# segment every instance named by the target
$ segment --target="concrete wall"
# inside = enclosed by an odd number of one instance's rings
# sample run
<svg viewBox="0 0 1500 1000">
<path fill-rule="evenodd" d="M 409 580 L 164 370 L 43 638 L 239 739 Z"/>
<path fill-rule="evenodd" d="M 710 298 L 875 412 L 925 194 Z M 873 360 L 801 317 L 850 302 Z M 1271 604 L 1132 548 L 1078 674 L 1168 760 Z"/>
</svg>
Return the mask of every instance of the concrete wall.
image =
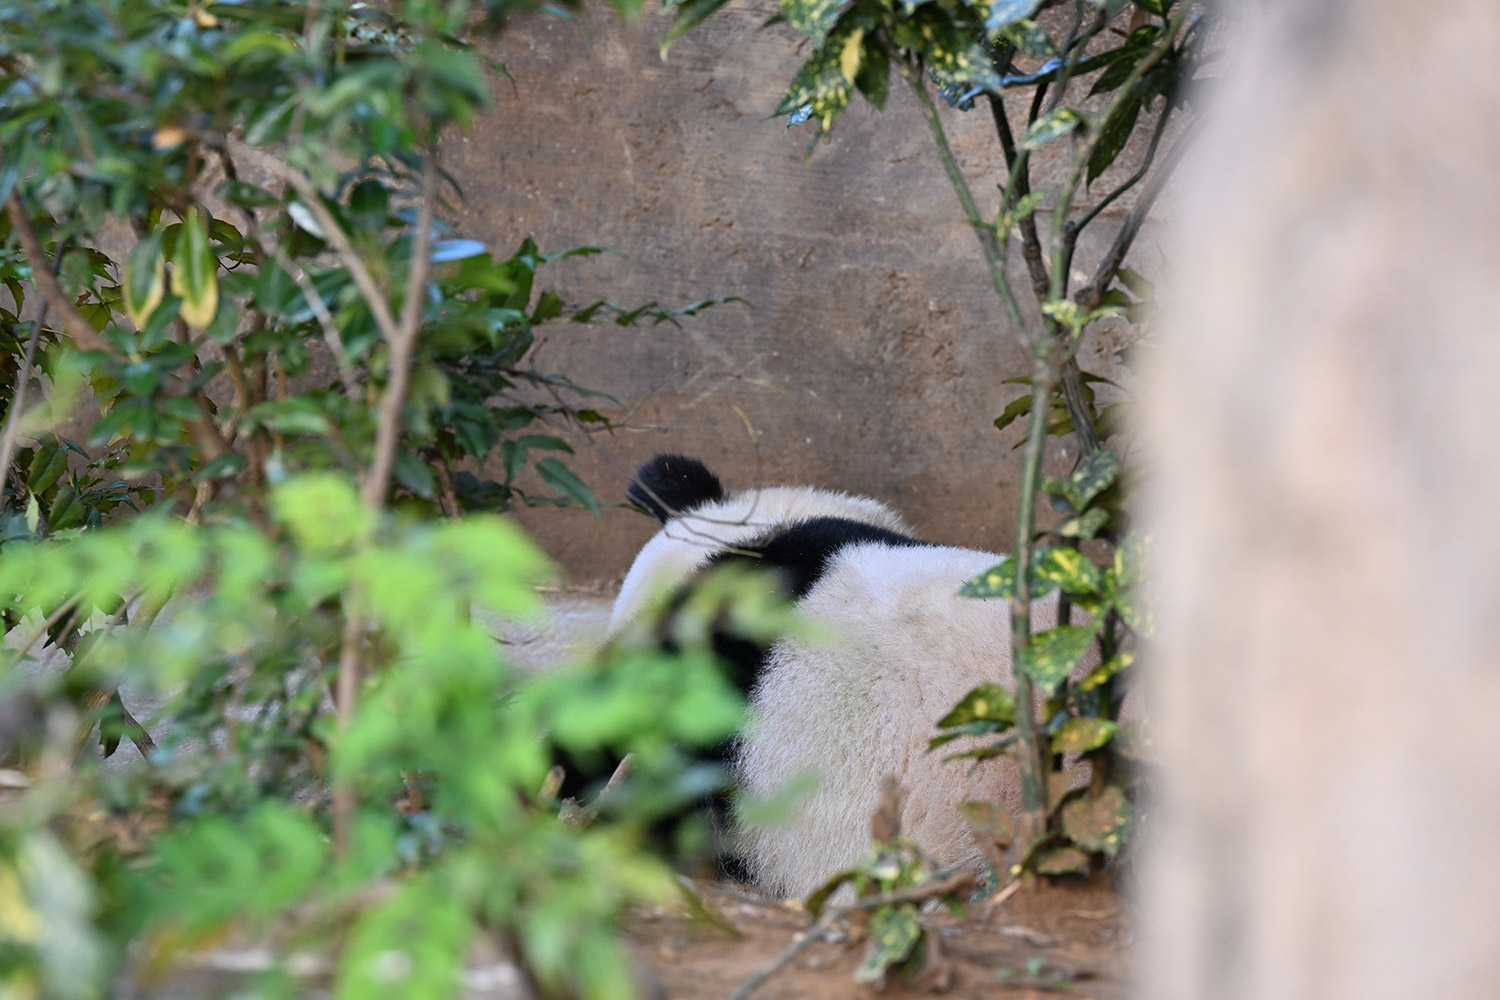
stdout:
<svg viewBox="0 0 1500 1000">
<path fill-rule="evenodd" d="M 634 30 L 600 15 L 579 26 L 542 17 L 513 25 L 493 49 L 516 79 L 498 86 L 500 110 L 451 146 L 445 162 L 467 190 L 459 225 L 505 253 L 530 233 L 548 250 L 593 243 L 619 252 L 557 268 L 561 290 L 575 302 L 608 295 L 623 304 L 740 294 L 752 305 L 720 307 L 674 328 L 573 327 L 557 331 L 537 353 L 538 365 L 615 395 L 631 413 L 628 424 L 575 464 L 606 500 L 618 500 L 634 466 L 660 449 L 702 456 L 731 485 L 804 481 L 873 495 L 894 503 L 934 539 L 1008 550 L 1013 527 L 1020 426 L 998 433 L 990 423 L 1019 391 L 1000 382 L 1027 369 L 913 99 L 894 76 L 888 111 L 879 115 L 860 99 L 808 162 L 802 158 L 809 134 L 768 118 L 801 61 L 795 34 L 785 27 L 758 30 L 775 6 L 735 1 L 660 59 L 656 51 L 666 20 L 648 13 Z M 618 577 L 652 527 L 646 519 L 616 510 L 596 522 L 581 513 L 544 510 L 522 516 L 575 581 Z M 985 205 L 1005 172 L 985 107 L 947 116 L 963 167 Z M 1085 370 L 1112 371 L 1108 357 L 1122 335 L 1106 334 L 1084 353 Z M 1038 163 L 1039 178 L 1054 176 L 1066 144 L 1055 144 Z M 1148 268 L 1161 256 L 1148 232 L 1136 254 Z M 1106 242 L 1129 197 L 1098 225 Z M 1087 241 L 1079 255 L 1085 266 L 1102 247 Z"/>
<path fill-rule="evenodd" d="M 1147 962 L 1141 995 L 1158 1000 L 1358 1000 L 1495 996 L 1500 989 L 1500 854 L 1500 747 L 1495 724 L 1500 688 L 1493 623 L 1500 600 L 1500 526 L 1490 514 L 1500 493 L 1500 454 L 1492 429 L 1500 349 L 1493 318 L 1500 309 L 1500 111 L 1500 7 L 1491 0 L 1458 0 L 1421 9 L 1397 0 L 1279 0 L 1240 6 L 1248 21 L 1205 154 L 1194 166 L 1175 246 L 1185 303 L 1163 345 L 1152 432 L 1162 467 L 1158 490 L 1167 659 L 1153 704 L 1164 775 L 1146 881 Z"/>
</svg>

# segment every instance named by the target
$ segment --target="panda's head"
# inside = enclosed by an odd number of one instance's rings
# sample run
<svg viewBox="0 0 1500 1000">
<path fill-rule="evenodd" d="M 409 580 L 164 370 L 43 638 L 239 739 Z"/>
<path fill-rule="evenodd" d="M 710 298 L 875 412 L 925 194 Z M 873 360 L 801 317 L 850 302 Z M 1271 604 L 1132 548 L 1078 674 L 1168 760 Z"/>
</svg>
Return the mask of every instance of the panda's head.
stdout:
<svg viewBox="0 0 1500 1000">
<path fill-rule="evenodd" d="M 641 466 L 626 493 L 629 500 L 661 521 L 662 529 L 640 550 L 625 579 L 610 619 L 610 635 L 616 635 L 643 610 L 652 595 L 682 584 L 726 553 L 762 549 L 778 540 L 797 551 L 771 555 L 788 562 L 825 557 L 828 549 L 851 539 L 873 535 L 906 541 L 911 532 L 899 515 L 876 500 L 812 487 L 763 487 L 728 493 L 717 477 L 698 460 L 674 454 L 660 454 Z"/>
</svg>

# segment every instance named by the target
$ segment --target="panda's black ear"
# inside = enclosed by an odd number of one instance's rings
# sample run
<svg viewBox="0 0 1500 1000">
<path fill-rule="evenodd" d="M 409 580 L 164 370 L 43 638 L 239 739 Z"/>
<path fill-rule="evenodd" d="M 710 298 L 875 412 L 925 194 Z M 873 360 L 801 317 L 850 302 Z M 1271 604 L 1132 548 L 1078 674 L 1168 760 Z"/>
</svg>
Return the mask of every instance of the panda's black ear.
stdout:
<svg viewBox="0 0 1500 1000">
<path fill-rule="evenodd" d="M 672 454 L 660 454 L 641 466 L 626 493 L 627 499 L 665 523 L 673 517 L 708 503 L 719 502 L 725 498 L 725 492 L 718 478 L 698 460 Z"/>
</svg>

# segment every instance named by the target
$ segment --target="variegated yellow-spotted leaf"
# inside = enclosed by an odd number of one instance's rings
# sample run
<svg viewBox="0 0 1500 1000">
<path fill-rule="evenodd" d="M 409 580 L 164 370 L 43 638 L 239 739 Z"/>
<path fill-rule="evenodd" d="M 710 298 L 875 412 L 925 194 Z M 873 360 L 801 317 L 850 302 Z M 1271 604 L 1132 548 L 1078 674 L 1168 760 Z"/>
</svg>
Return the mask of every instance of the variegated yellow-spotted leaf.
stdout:
<svg viewBox="0 0 1500 1000">
<path fill-rule="evenodd" d="M 1071 594 L 1090 594 L 1099 591 L 1101 579 L 1097 567 L 1078 549 L 1062 546 L 1044 548 L 1035 554 L 1034 567 L 1036 575 L 1059 586 Z"/>
<path fill-rule="evenodd" d="M 1119 727 L 1117 723 L 1107 719 L 1091 717 L 1071 718 L 1063 723 L 1052 737 L 1050 747 L 1052 753 L 1085 752 L 1095 750 L 1109 742 Z"/>
<path fill-rule="evenodd" d="M 1046 695 L 1050 695 L 1068 676 L 1088 652 L 1102 624 L 1100 619 L 1087 626 L 1064 625 L 1053 628 L 1032 636 L 1027 646 L 1021 651 L 1018 666 Z"/>
<path fill-rule="evenodd" d="M 1061 813 L 1062 830 L 1073 842 L 1083 848 L 1113 857 L 1121 848 L 1134 810 L 1119 786 L 1109 785 L 1097 794 L 1073 799 L 1064 804 Z"/>
<path fill-rule="evenodd" d="M 782 0 L 780 6 L 781 12 L 788 24 L 811 37 L 816 45 L 822 46 L 840 13 L 849 0 Z"/>
<path fill-rule="evenodd" d="M 1061 107 L 1037 119 L 1028 130 L 1022 141 L 1023 148 L 1034 150 L 1073 131 L 1084 123 L 1083 115 L 1073 108 Z"/>
</svg>

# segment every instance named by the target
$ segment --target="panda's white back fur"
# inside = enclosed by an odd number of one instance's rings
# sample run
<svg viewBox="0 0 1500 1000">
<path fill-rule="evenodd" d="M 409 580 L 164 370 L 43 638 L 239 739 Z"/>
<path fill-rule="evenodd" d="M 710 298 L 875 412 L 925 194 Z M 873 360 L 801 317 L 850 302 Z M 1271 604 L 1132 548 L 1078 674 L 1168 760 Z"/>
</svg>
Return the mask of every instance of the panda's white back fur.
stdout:
<svg viewBox="0 0 1500 1000">
<path fill-rule="evenodd" d="M 937 720 L 978 683 L 1011 684 L 1008 604 L 960 597 L 960 585 L 1004 559 L 997 553 L 928 544 L 853 543 L 837 550 L 797 607 L 819 625 L 816 641 L 783 640 L 774 645 L 750 697 L 751 719 L 739 742 L 734 775 L 743 794 L 770 796 L 810 774 L 818 783 L 785 823 L 770 827 L 741 826 L 733 841 L 757 880 L 765 890 L 787 896 L 804 895 L 863 857 L 870 847 L 870 820 L 884 775 L 895 774 L 907 791 L 901 826 L 937 864 L 983 864 L 956 804 L 980 798 L 1018 805 L 1018 777 L 1010 759 L 943 763 L 943 756 L 981 742 L 961 739 L 932 754 L 926 751 Z M 623 629 L 659 586 L 682 583 L 727 547 L 750 543 L 774 527 L 818 517 L 841 517 L 909 535 L 900 515 L 874 500 L 805 487 L 780 487 L 740 492 L 670 519 L 640 552 L 625 580 L 611 618 L 611 634 Z M 1055 624 L 1055 600 L 1034 606 L 1038 629 Z"/>
</svg>

